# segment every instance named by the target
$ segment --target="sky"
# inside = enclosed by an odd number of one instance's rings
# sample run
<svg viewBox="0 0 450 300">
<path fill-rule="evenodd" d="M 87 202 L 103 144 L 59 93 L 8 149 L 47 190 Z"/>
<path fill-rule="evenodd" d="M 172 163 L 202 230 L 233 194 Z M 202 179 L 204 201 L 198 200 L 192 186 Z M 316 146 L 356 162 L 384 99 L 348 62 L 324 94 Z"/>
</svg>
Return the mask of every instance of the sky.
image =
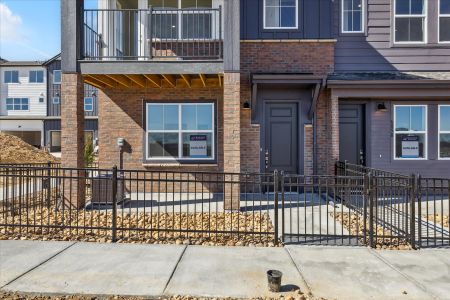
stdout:
<svg viewBox="0 0 450 300">
<path fill-rule="evenodd" d="M 60 52 L 60 41 L 61 37 L 60 28 L 60 0 L 0 0 L 0 57 L 9 60 L 46 60 L 54 56 Z"/>
</svg>

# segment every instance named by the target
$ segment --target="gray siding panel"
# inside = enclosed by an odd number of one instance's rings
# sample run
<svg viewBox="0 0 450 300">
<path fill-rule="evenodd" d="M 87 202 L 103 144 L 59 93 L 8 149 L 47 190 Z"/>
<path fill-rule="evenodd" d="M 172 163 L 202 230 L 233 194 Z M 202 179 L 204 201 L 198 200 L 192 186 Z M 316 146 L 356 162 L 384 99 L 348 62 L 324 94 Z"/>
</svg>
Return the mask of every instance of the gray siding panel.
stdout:
<svg viewBox="0 0 450 300">
<path fill-rule="evenodd" d="M 436 44 L 437 32 L 437 17 L 436 8 L 438 1 L 428 1 L 428 45 L 419 45 L 401 46 L 392 44 L 391 11 L 391 0 L 365 0 L 367 5 L 367 11 L 366 34 L 356 35 L 344 35 L 340 33 L 340 1 L 334 1 L 334 34 L 338 41 L 336 45 L 335 58 L 335 71 L 340 72 L 377 71 L 446 71 L 450 70 L 450 45 L 440 44 Z"/>
<path fill-rule="evenodd" d="M 263 25 L 263 0 L 241 0 L 241 39 L 247 40 L 266 39 L 327 39 L 332 38 L 332 12 L 333 8 L 332 4 L 333 0 L 298 0 L 299 4 L 298 20 L 299 24 L 299 28 L 294 30 L 264 30 Z"/>
</svg>

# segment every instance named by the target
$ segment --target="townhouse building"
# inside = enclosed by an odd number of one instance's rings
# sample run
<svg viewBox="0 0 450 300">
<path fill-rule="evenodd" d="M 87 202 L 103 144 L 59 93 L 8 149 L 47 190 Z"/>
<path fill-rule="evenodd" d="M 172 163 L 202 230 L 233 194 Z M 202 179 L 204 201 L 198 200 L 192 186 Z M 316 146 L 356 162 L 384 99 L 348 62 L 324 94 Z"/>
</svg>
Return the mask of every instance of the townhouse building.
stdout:
<svg viewBox="0 0 450 300">
<path fill-rule="evenodd" d="M 427 176 L 450 176 L 450 0 L 117 0 L 99 1 L 97 8 L 86 9 L 83 0 L 62 0 L 62 102 L 65 108 L 61 113 L 63 165 L 79 168 L 82 164 L 84 117 L 84 82 L 98 88 L 98 119 L 100 148 L 99 167 L 109 168 L 119 163 L 117 140 L 124 141 L 123 162 L 125 168 L 153 170 L 164 170 L 243 172 L 271 172 L 277 169 L 299 174 L 333 174 L 336 161 L 340 160 L 402 173 L 420 173 Z"/>
<path fill-rule="evenodd" d="M 61 122 L 60 118 L 61 112 L 61 65 L 60 54 L 47 61 L 9 61 L 3 60 L 0 64 L 0 97 L 1 101 L 0 110 L 0 131 L 17 136 L 35 147 L 48 149 L 54 155 L 59 156 L 61 149 Z M 86 84 L 84 88 L 85 93 L 84 102 L 86 119 L 86 142 L 93 142 L 97 137 L 97 92 L 95 88 Z"/>
</svg>

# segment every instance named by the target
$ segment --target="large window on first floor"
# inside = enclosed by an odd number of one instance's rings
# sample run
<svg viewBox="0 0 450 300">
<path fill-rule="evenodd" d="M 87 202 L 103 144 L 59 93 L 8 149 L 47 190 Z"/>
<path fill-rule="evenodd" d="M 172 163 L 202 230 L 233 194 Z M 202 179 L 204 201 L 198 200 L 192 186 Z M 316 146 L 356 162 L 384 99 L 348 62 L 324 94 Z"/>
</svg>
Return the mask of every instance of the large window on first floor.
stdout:
<svg viewBox="0 0 450 300">
<path fill-rule="evenodd" d="M 427 159 L 427 105 L 394 105 L 394 159 Z"/>
<path fill-rule="evenodd" d="M 439 108 L 439 159 L 450 159 L 450 105 L 440 105 Z"/>
<path fill-rule="evenodd" d="M 394 15 L 394 41 L 397 43 L 426 43 L 427 13 L 427 0 L 395 0 Z"/>
<path fill-rule="evenodd" d="M 159 160 L 214 160 L 215 156 L 215 138 L 214 103 L 146 103 L 146 157 L 150 160 L 154 159 Z"/>
<path fill-rule="evenodd" d="M 442 43 L 450 43 L 450 0 L 439 0 L 439 42 Z"/>
</svg>

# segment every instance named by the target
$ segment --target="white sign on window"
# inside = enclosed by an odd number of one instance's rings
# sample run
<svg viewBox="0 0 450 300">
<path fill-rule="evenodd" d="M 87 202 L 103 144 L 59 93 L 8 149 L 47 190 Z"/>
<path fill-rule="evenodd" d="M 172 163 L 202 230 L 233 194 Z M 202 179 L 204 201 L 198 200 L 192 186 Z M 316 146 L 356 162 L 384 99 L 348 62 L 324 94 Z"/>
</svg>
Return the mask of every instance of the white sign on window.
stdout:
<svg viewBox="0 0 450 300">
<path fill-rule="evenodd" d="M 206 157 L 207 155 L 207 135 L 191 135 L 190 138 L 190 157 Z"/>
<path fill-rule="evenodd" d="M 402 138 L 402 158 L 419 158 L 419 137 L 417 136 L 407 136 Z"/>
</svg>

